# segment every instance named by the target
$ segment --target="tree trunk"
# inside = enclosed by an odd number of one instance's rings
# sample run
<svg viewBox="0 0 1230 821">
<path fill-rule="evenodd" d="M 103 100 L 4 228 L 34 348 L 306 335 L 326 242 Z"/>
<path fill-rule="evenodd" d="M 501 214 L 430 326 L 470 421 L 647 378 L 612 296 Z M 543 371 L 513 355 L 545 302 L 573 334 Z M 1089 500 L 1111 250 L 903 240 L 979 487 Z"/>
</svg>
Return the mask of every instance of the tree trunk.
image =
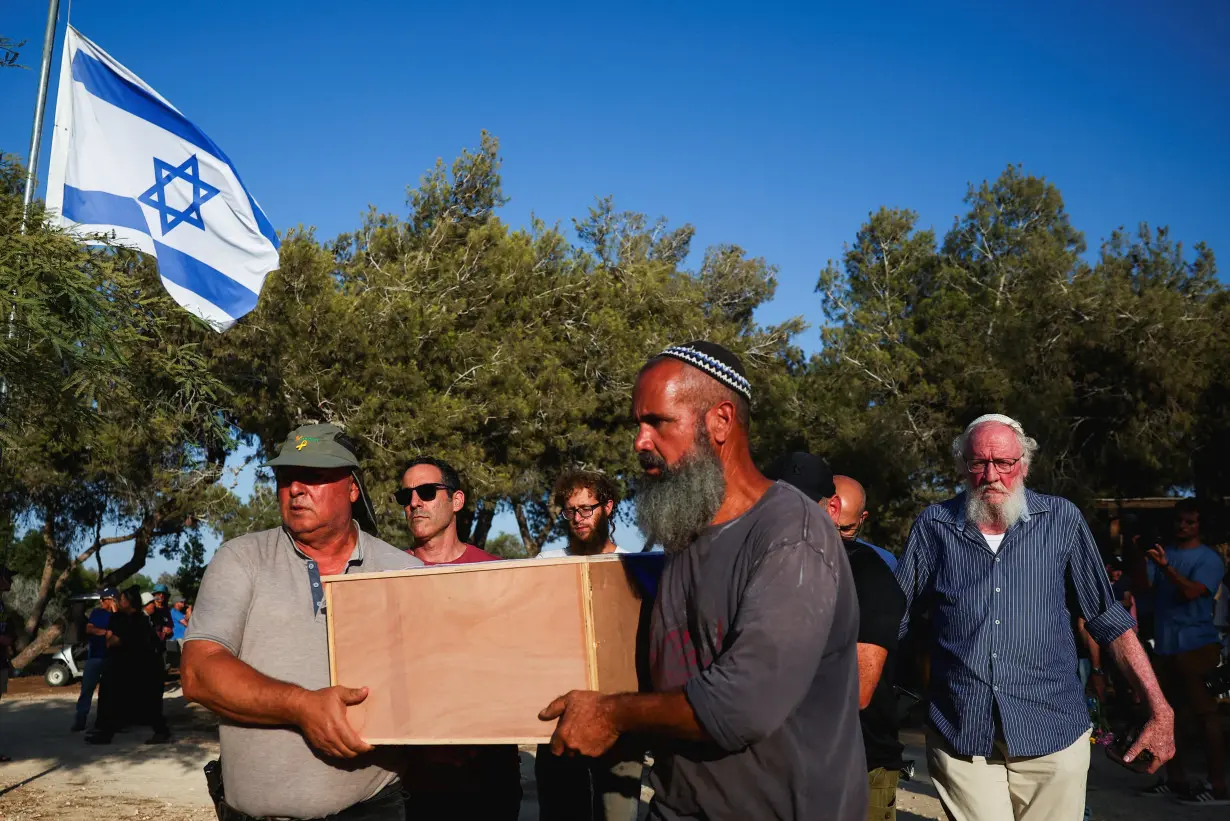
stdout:
<svg viewBox="0 0 1230 821">
<path fill-rule="evenodd" d="M 527 554 L 527 558 L 534 558 L 540 553 L 540 544 L 532 537 L 522 501 L 517 501 L 513 503 L 514 516 L 517 522 L 521 538 Z"/>
<path fill-rule="evenodd" d="M 156 513 L 146 515 L 137 531 L 131 537 L 134 542 L 133 555 L 131 559 L 99 580 L 99 587 L 109 587 L 127 579 L 142 570 L 147 559 L 150 544 L 154 536 L 159 517 Z"/>
<path fill-rule="evenodd" d="M 53 587 L 53 577 L 56 554 L 58 550 L 54 533 L 54 511 L 50 508 L 44 513 L 43 536 L 45 547 L 45 559 L 37 599 L 25 622 L 23 640 L 27 643 L 34 641 L 51 595 Z"/>
<path fill-rule="evenodd" d="M 484 549 L 495 513 L 496 505 L 485 499 L 482 506 L 477 512 L 474 524 L 472 538 L 470 543 L 479 548 Z"/>
<path fill-rule="evenodd" d="M 51 625 L 45 629 L 15 657 L 11 661 L 12 667 L 22 669 L 34 659 L 40 655 L 53 644 L 59 640 L 63 632 L 63 627 L 57 623 Z"/>
</svg>

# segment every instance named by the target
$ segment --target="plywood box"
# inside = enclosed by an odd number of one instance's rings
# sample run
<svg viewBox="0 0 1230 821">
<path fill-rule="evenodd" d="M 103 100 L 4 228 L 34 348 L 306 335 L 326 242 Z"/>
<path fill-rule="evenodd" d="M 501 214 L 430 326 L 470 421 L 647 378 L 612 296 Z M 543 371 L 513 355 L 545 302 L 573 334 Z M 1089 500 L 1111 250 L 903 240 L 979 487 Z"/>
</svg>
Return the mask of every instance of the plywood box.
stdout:
<svg viewBox="0 0 1230 821">
<path fill-rule="evenodd" d="M 643 643 L 649 603 L 661 566 L 660 554 L 624 554 L 589 557 L 491 562 L 422 568 L 405 571 L 324 577 L 328 625 L 331 679 L 334 684 L 370 688 L 366 702 L 350 709 L 349 719 L 366 741 L 373 744 L 458 744 L 539 743 L 548 741 L 555 723 L 539 721 L 536 714 L 556 697 L 574 689 L 621 692 L 638 690 L 638 639 Z"/>
</svg>

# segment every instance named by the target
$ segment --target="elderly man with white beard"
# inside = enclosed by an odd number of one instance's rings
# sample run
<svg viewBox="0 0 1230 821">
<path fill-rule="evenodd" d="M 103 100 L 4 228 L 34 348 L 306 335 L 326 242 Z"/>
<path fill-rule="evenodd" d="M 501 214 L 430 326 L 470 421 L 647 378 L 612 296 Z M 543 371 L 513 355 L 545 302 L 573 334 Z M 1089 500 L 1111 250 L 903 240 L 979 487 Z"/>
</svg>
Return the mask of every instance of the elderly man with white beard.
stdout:
<svg viewBox="0 0 1230 821">
<path fill-rule="evenodd" d="M 557 699 L 539 715 L 544 721 L 560 717 L 552 741 L 552 752 L 599 756 L 624 733 L 647 734 L 654 754 L 652 819 L 863 821 L 867 812 L 867 777 L 859 727 L 856 652 L 858 616 L 851 571 L 836 529 L 824 510 L 790 485 L 768 481 L 753 465 L 748 444 L 750 385 L 736 356 L 714 343 L 694 342 L 669 348 L 642 368 L 633 391 L 633 414 L 639 430 L 634 445 L 646 476 L 638 483 L 637 514 L 641 530 L 668 553 L 654 605 L 649 635 L 649 670 L 654 692 L 607 695 L 577 690 Z"/>
<path fill-rule="evenodd" d="M 994 413 L 976 418 L 952 444 L 958 472 L 965 477 L 965 492 L 925 510 L 916 521 L 896 575 L 908 602 L 900 633 L 905 636 L 912 620 L 929 611 L 933 636 L 927 757 L 930 773 L 949 820 L 1015 819 L 1019 821 L 1081 821 L 1090 755 L 1090 722 L 1077 670 L 1071 615 L 1083 616 L 1089 633 L 1109 651 L 1145 697 L 1151 716 L 1122 760 L 1131 762 L 1147 749 L 1152 755 L 1150 773 L 1174 755 L 1173 716 L 1133 630 L 1133 620 L 1114 597 L 1095 542 L 1078 509 L 1067 500 L 1026 490 L 1025 481 L 1037 444 L 1014 419 Z"/>
</svg>

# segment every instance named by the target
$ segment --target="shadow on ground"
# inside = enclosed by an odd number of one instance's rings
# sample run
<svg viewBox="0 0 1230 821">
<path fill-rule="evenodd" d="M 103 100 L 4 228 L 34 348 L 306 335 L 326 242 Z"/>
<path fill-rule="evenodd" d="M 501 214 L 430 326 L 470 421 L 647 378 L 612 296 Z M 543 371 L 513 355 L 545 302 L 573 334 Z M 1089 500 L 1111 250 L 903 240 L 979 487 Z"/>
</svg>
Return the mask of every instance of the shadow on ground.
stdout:
<svg viewBox="0 0 1230 821">
<path fill-rule="evenodd" d="M 148 727 L 130 727 L 115 736 L 109 745 L 86 745 L 83 733 L 70 732 L 75 713 L 75 700 L 70 693 L 45 698 L 7 699 L 0 703 L 0 732 L 5 754 L 13 758 L 13 765 L 23 765 L 20 780 L 43 777 L 59 769 L 70 770 L 85 766 L 97 766 L 123 762 L 126 766 L 143 760 L 156 759 L 186 771 L 198 772 L 217 746 L 218 732 L 217 718 L 201 708 L 188 705 L 180 693 L 176 692 L 163 700 L 165 714 L 175 742 L 163 745 L 146 745 L 142 743 L 152 735 Z M 0 788 L 13 787 L 8 778 L 2 778 Z M 23 772 L 35 765 L 39 774 Z"/>
</svg>

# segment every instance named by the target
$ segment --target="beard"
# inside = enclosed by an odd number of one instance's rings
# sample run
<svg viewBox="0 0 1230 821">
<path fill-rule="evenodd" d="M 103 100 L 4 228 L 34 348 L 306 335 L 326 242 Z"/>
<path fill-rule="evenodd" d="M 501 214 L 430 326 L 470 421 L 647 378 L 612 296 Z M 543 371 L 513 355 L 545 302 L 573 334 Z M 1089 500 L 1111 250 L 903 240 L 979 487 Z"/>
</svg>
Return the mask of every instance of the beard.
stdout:
<svg viewBox="0 0 1230 821">
<path fill-rule="evenodd" d="M 1024 481 L 1020 482 L 1010 492 L 1002 482 L 997 481 L 977 488 L 967 485 L 966 500 L 966 518 L 976 524 L 1009 528 L 1022 518 L 1026 509 L 1026 502 Z M 987 492 L 992 489 L 1009 492 L 1008 496 L 1001 501 L 993 502 L 987 498 Z"/>
<path fill-rule="evenodd" d="M 664 460 L 652 453 L 642 452 L 638 458 L 643 468 L 657 467 L 661 472 L 659 476 L 641 476 L 636 501 L 637 523 L 649 543 L 661 545 L 666 552 L 673 555 L 685 551 L 705 527 L 713 520 L 725 497 L 726 485 L 722 464 L 708 438 L 708 431 L 702 425 L 692 449 L 673 467 L 668 467 Z"/>
<path fill-rule="evenodd" d="M 568 552 L 573 555 L 593 555 L 601 552 L 609 540 L 611 531 L 610 520 L 601 507 L 595 509 L 593 515 L 595 519 L 594 524 L 589 534 L 583 537 L 578 536 L 570 527 L 567 534 L 568 544 Z"/>
</svg>

